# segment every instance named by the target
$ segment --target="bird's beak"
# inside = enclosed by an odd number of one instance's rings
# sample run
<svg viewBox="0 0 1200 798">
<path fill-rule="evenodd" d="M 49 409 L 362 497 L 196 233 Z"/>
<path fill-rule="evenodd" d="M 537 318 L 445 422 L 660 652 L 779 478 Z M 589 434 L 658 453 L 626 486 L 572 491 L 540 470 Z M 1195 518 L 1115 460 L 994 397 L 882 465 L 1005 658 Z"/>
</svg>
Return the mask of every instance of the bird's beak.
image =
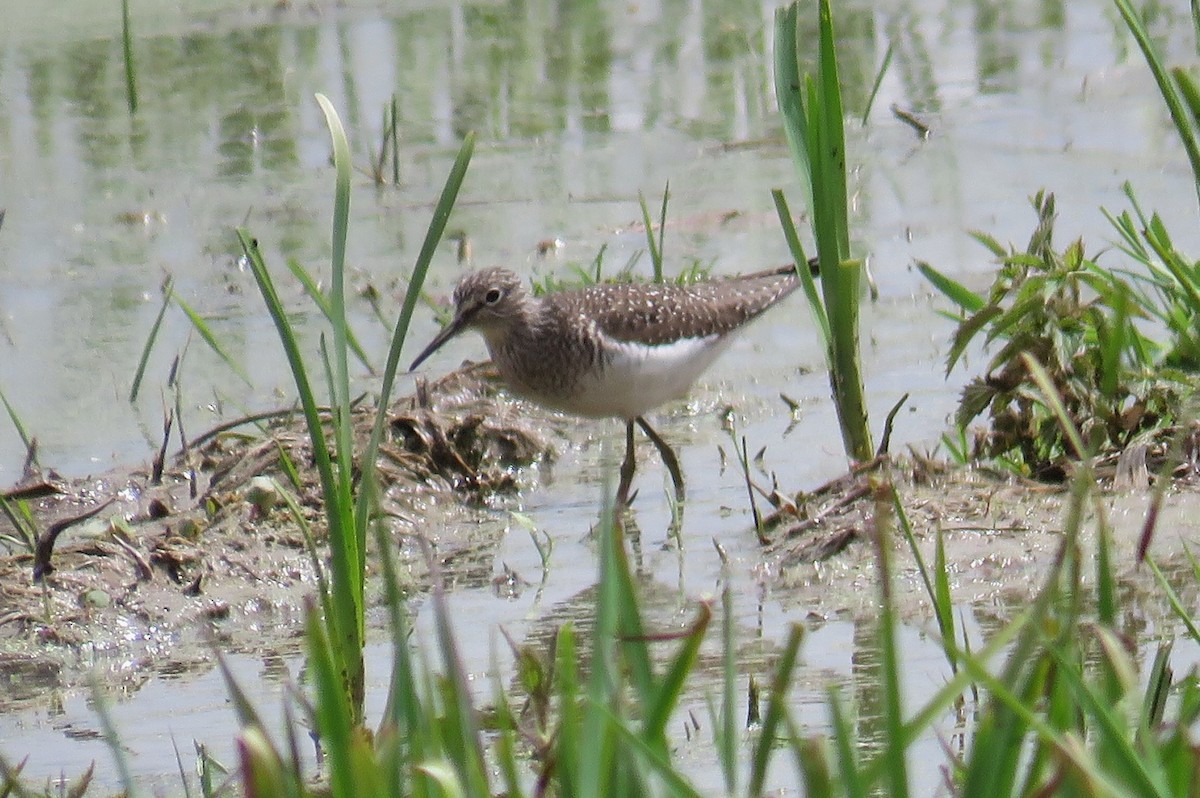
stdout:
<svg viewBox="0 0 1200 798">
<path fill-rule="evenodd" d="M 416 358 L 411 365 L 409 371 L 414 370 L 446 342 L 461 332 L 466 326 L 470 315 L 457 312 L 453 319 L 437 335 Z"/>
</svg>

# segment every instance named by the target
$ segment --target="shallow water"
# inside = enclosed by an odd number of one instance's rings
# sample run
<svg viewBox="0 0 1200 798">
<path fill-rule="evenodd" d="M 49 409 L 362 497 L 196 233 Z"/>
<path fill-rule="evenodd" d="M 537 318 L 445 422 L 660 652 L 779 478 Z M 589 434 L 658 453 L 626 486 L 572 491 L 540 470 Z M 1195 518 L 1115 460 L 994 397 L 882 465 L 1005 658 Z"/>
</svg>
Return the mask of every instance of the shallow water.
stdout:
<svg viewBox="0 0 1200 798">
<path fill-rule="evenodd" d="M 676 269 L 698 263 L 732 274 L 788 261 L 768 189 L 782 185 L 799 209 L 798 190 L 774 112 L 769 50 L 772 3 L 672 2 L 600 5 L 463 3 L 379 7 L 363 3 L 268 5 L 210 0 L 177 8 L 134 9 L 140 107 L 132 118 L 126 109 L 118 14 L 101 16 L 93 3 L 23 4 L 0 34 L 0 209 L 0 388 L 38 444 L 41 463 L 75 476 L 146 460 L 157 446 L 169 364 L 182 351 L 185 429 L 191 434 L 248 410 L 284 405 L 294 393 L 272 327 L 239 260 L 233 227 L 244 224 L 257 236 L 276 275 L 294 257 L 319 276 L 327 259 L 331 192 L 327 137 L 312 94 L 329 94 L 350 132 L 358 166 L 378 144 L 383 104 L 398 93 L 403 185 L 376 188 L 360 173 L 354 185 L 349 253 L 354 287 L 378 286 L 391 319 L 461 133 L 478 130 L 480 143 L 450 227 L 468 233 L 476 266 L 503 263 L 530 275 L 563 274 L 605 249 L 605 264 L 614 271 L 645 247 L 636 196 L 641 190 L 653 208 L 670 180 L 666 258 Z M 967 230 L 1023 245 L 1035 220 L 1026 198 L 1043 186 L 1058 194 L 1060 243 L 1082 234 L 1096 252 L 1114 239 L 1098 208 L 1125 209 L 1121 183 L 1129 179 L 1145 205 L 1162 212 L 1182 251 L 1196 251 L 1195 196 L 1185 158 L 1144 65 L 1107 4 L 1043 3 L 1031 8 L 891 2 L 838 4 L 848 114 L 858 115 L 889 41 L 896 51 L 866 125 L 848 124 L 856 250 L 869 259 L 881 294 L 863 313 L 865 371 L 874 431 L 902 392 L 912 395 L 896 426 L 892 448 L 936 444 L 964 376 L 942 374 L 950 326 L 933 314 L 941 305 L 911 265 L 919 258 L 973 287 L 985 287 L 993 262 Z M 829 679 L 863 691 L 858 663 L 872 648 L 846 597 L 867 580 L 857 564 L 829 566 L 829 585 L 852 586 L 814 609 L 804 592 L 759 595 L 755 571 L 761 560 L 737 469 L 722 469 L 718 446 L 732 455 L 722 411 L 732 405 L 736 430 L 786 489 L 812 488 L 846 467 L 815 337 L 799 297 L 748 330 L 684 406 L 663 410 L 656 425 L 680 450 L 690 492 L 681 554 L 666 545 L 669 515 L 658 461 L 643 455 L 638 508 L 644 570 L 665 618 L 718 589 L 721 567 L 709 541 L 717 537 L 732 557 L 740 627 L 770 648 L 782 639 L 784 624 L 816 613 L 798 701 L 817 703 Z M 585 538 L 614 459 L 616 424 L 586 423 L 540 485 L 494 515 L 509 527 L 496 557 L 536 584 L 541 563 L 525 532 L 502 512 L 519 508 L 559 541 L 545 586 L 505 601 L 486 589 L 462 589 L 451 601 L 489 630 L 502 623 L 518 639 L 573 608 L 594 577 L 594 552 Z M 132 691 L 116 714 L 141 782 L 169 786 L 176 777 L 170 718 L 191 706 L 180 750 L 194 737 L 224 751 L 234 725 L 218 678 L 213 673 L 165 683 L 156 678 Z M 100 745 L 67 734 L 67 726 L 94 724 L 83 698 L 76 692 L 48 697 L 46 707 L 0 716 L 0 751 L 11 758 L 32 754 L 26 774 L 49 778 L 98 756 L 105 785 L 114 777 Z M 253 381 L 248 387 L 205 346 L 177 307 L 168 312 L 137 404 L 125 400 L 167 274 Z M 914 701 L 944 680 L 940 652 L 914 626 L 909 636 Z M 25 451 L 10 424 L 0 425 L 0 484 L 18 480 Z M 421 371 L 433 375 L 484 353 L 479 339 L 454 341 Z M 1155 23 L 1161 46 L 1186 61 L 1189 21 L 1164 16 Z M 462 269 L 447 242 L 434 262 L 429 291 L 444 296 Z M 388 334 L 360 300 L 354 326 L 378 362 Z M 299 287 L 280 276 L 285 299 L 314 342 L 319 326 Z M 486 674 L 495 634 L 467 634 L 473 670 Z M 893 103 L 924 118 L 933 132 L 924 142 L 888 110 Z M 414 348 L 436 331 L 433 314 L 423 309 L 411 334 Z M 257 698 L 277 706 L 279 681 L 269 679 Z M 370 671 L 382 684 L 387 651 L 378 647 Z M 545 259 L 536 254 L 539 242 L 558 239 L 562 245 Z M 793 418 L 779 393 L 801 402 Z"/>
</svg>

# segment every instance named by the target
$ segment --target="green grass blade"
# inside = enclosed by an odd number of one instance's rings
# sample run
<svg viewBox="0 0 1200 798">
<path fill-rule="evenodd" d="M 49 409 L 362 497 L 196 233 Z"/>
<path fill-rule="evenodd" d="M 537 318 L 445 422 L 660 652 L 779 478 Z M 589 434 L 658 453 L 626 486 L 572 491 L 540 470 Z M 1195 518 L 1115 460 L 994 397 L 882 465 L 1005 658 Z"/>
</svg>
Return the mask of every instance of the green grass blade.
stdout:
<svg viewBox="0 0 1200 798">
<path fill-rule="evenodd" d="M 1059 646 L 1051 645 L 1046 651 L 1057 663 L 1056 675 L 1065 680 L 1076 705 L 1082 707 L 1095 722 L 1091 730 L 1093 737 L 1103 739 L 1106 757 L 1102 760 L 1106 769 L 1128 781 L 1133 794 L 1144 796 L 1168 796 L 1169 792 L 1153 745 L 1139 751 L 1133 747 L 1133 737 L 1128 732 L 1126 718 L 1120 709 L 1111 705 L 1106 697 L 1099 696 L 1085 681 L 1079 669 L 1079 663 L 1065 656 Z"/>
<path fill-rule="evenodd" d="M 10 540 L 23 546 L 32 554 L 36 551 L 39 534 L 36 524 L 26 502 L 22 500 L 18 502 L 16 509 L 4 494 L 0 491 L 0 511 L 9 521 L 20 537 L 19 541 L 10 537 L 5 537 L 6 542 Z"/>
<path fill-rule="evenodd" d="M 669 198 L 669 181 L 667 181 L 664 188 L 660 212 L 658 244 L 657 248 L 659 265 L 656 269 L 656 282 L 662 282 L 663 278 L 664 243 L 665 235 L 667 210 Z"/>
<path fill-rule="evenodd" d="M 934 573 L 935 577 L 935 594 L 934 607 L 942 638 L 956 644 L 956 637 L 945 547 L 945 535 L 940 523 L 936 533 Z M 950 657 L 949 663 L 953 671 L 957 671 L 957 663 Z"/>
<path fill-rule="evenodd" d="M 581 765 L 584 755 L 584 747 L 580 739 L 580 732 L 583 727 L 583 719 L 580 709 L 580 701 L 574 625 L 567 621 L 558 631 L 555 653 L 555 671 L 559 702 L 559 730 L 556 741 L 558 782 L 565 795 L 579 794 L 581 783 Z"/>
<path fill-rule="evenodd" d="M 806 198 L 812 196 L 811 175 L 807 158 L 800 155 L 809 152 L 806 121 L 796 44 L 799 3 L 792 3 L 775 11 L 774 56 L 774 84 L 777 102 L 784 120 L 784 128 L 793 162 L 797 169 Z"/>
<path fill-rule="evenodd" d="M 1112 531 L 1108 524 L 1102 522 L 1098 524 L 1097 537 L 1096 567 L 1097 618 L 1101 625 L 1112 628 L 1117 628 L 1119 606 L 1118 599 L 1118 583 L 1111 561 Z"/>
<path fill-rule="evenodd" d="M 655 238 L 652 222 L 644 195 L 639 191 L 638 198 L 647 240 L 648 249 L 650 254 L 655 282 L 662 282 L 663 278 L 662 258 L 658 243 Z"/>
<path fill-rule="evenodd" d="M 819 16 L 819 73 L 820 111 L 817 115 L 821 126 L 823 148 L 818 155 L 826 159 L 824 168 L 827 191 L 830 197 L 829 208 L 833 213 L 839 253 L 842 257 L 848 256 L 850 248 L 846 178 L 846 151 L 844 125 L 844 113 L 841 96 L 834 30 L 830 0 L 818 0 Z M 850 296 L 849 301 L 857 308 L 858 296 Z M 858 274 L 853 269 L 850 274 Z M 814 207 L 814 219 L 817 212 Z"/>
<path fill-rule="evenodd" d="M 638 757 L 638 761 L 644 764 L 647 770 L 662 779 L 670 795 L 688 798 L 700 798 L 701 794 L 684 779 L 682 773 L 671 764 L 664 751 L 657 746 L 648 744 L 646 740 L 629 729 L 614 713 L 609 704 L 591 705 L 590 711 L 606 716 L 609 725 L 620 739 L 627 745 L 630 751 Z"/>
<path fill-rule="evenodd" d="M 91 678 L 92 708 L 99 722 L 103 739 L 113 758 L 118 777 L 123 789 L 123 793 L 126 798 L 134 798 L 138 793 L 135 786 L 126 749 L 121 744 L 118 732 L 112 718 L 109 699 L 104 693 L 98 675 L 93 674 Z"/>
<path fill-rule="evenodd" d="M 942 639 L 955 643 L 955 633 L 952 603 L 949 590 L 949 581 L 946 565 L 943 531 L 940 524 L 936 530 L 935 559 L 932 575 L 918 547 L 911 523 L 901 503 L 899 493 L 893 487 L 891 491 L 892 509 L 899 521 L 901 531 L 914 558 L 937 622 Z M 957 669 L 952 657 L 950 663 L 952 669 Z"/>
<path fill-rule="evenodd" d="M 434 615 L 434 627 L 445 673 L 443 711 L 445 716 L 447 749 L 451 752 L 454 766 L 461 779 L 470 789 L 470 795 L 491 795 L 487 777 L 488 765 L 484 753 L 467 674 L 459 654 L 452 623 L 452 615 L 447 604 L 440 572 L 434 560 L 432 551 L 427 549 L 427 557 L 431 565 L 431 578 L 433 582 L 431 597 Z"/>
<path fill-rule="evenodd" d="M 1052 411 L 1057 418 L 1064 434 L 1073 446 L 1078 457 L 1087 457 L 1088 451 L 1084 444 L 1081 435 L 1065 407 L 1061 398 L 1044 366 L 1034 357 L 1028 353 L 1022 353 L 1021 357 L 1033 379 L 1041 391 L 1044 404 Z"/>
<path fill-rule="evenodd" d="M 171 289 L 169 293 L 172 298 L 189 319 L 202 339 L 229 367 L 247 386 L 253 387 L 253 383 L 245 371 L 224 349 L 220 344 L 207 323 L 178 293 Z"/>
<path fill-rule="evenodd" d="M 321 480 L 331 546 L 345 551 L 347 538 L 353 534 L 354 524 L 348 500 L 341 497 L 321 418 L 295 334 L 255 240 L 246 230 L 238 229 L 237 234 L 262 296 L 279 334 L 298 392 L 312 446 L 312 456 Z M 342 556 L 331 557 L 332 589 L 337 627 L 333 652 L 338 656 L 348 652 L 357 652 L 357 662 L 361 663 L 361 636 L 359 623 L 354 620 L 362 617 L 362 579 L 351 580 L 350 559 Z M 347 686 L 362 675 L 350 673 L 353 662 L 343 664 Z"/>
<path fill-rule="evenodd" d="M 122 0 L 122 41 L 127 102 L 130 115 L 136 113 L 138 105 L 138 97 L 136 85 L 136 71 L 133 52 L 131 22 L 129 10 L 129 0 Z"/>
<path fill-rule="evenodd" d="M 844 123 L 831 10 L 828 0 L 819 0 L 818 77 L 800 75 L 801 47 L 811 47 L 811 35 L 798 27 L 797 3 L 775 14 L 775 86 L 793 162 L 806 186 L 821 275 L 821 295 L 829 324 L 828 355 L 830 378 L 846 453 L 852 460 L 867 461 L 875 454 L 868 423 L 859 352 L 858 333 L 860 291 L 863 265 L 850 259 Z"/>
<path fill-rule="evenodd" d="M 399 135 L 398 111 L 399 103 L 397 95 L 394 91 L 391 97 L 391 115 L 390 124 L 392 159 L 392 168 L 393 186 L 400 186 Z"/>
<path fill-rule="evenodd" d="M 289 270 L 301 283 L 306 292 L 329 322 L 333 323 L 333 310 L 329 300 L 321 290 L 311 275 L 296 258 L 288 258 L 286 262 Z M 348 346 L 369 374 L 375 377 L 376 373 L 359 341 L 351 329 L 347 326 L 346 333 Z"/>
<path fill-rule="evenodd" d="M 727 794 L 736 795 L 738 780 L 737 743 L 737 729 L 735 715 L 736 644 L 734 634 L 733 599 L 728 564 L 723 561 L 722 568 L 724 586 L 722 590 L 722 690 L 720 713 L 712 718 L 718 755 L 722 767 Z"/>
<path fill-rule="evenodd" d="M 827 693 L 827 704 L 829 708 L 834 746 L 837 754 L 839 772 L 846 795 L 852 798 L 864 798 L 869 794 L 867 786 L 864 782 L 862 770 L 856 754 L 857 736 L 853 725 L 847 717 L 839 692 L 834 688 L 830 688 Z"/>
<path fill-rule="evenodd" d="M 923 261 L 918 261 L 916 265 L 922 275 L 949 299 L 968 313 L 972 314 L 977 313 L 986 306 L 986 300 L 959 283 L 944 275 L 929 264 Z"/>
<path fill-rule="evenodd" d="M 173 284 L 173 278 L 168 276 L 162 290 L 163 297 L 161 305 L 144 344 L 133 379 L 129 396 L 130 403 L 135 402 L 143 379 L 148 360 L 159 331 L 172 295 L 171 288 Z"/>
<path fill-rule="evenodd" d="M 771 753 L 774 749 L 776 736 L 782 723 L 788 692 L 800 646 L 804 636 L 804 628 L 798 624 L 790 624 L 787 639 L 777 662 L 771 685 L 771 693 L 766 712 L 752 755 L 748 789 L 748 796 L 762 796 Z"/>
<path fill-rule="evenodd" d="M 1178 594 L 1170 584 L 1152 558 L 1147 557 L 1145 561 L 1167 599 L 1178 620 L 1182 622 L 1194 641 L 1200 644 L 1200 628 L 1193 619 L 1192 611 L 1186 607 Z"/>
<path fill-rule="evenodd" d="M 1162 95 L 1176 129 L 1181 138 L 1192 169 L 1198 200 L 1200 202 L 1200 134 L 1196 118 L 1189 113 L 1179 88 L 1165 67 L 1141 18 L 1129 0 L 1113 0 L 1118 10 L 1142 52 Z"/>
<path fill-rule="evenodd" d="M 316 714 L 322 749 L 327 759 L 325 766 L 332 794 L 336 798 L 352 798 L 357 795 L 355 774 L 352 751 L 356 711 L 349 702 L 350 696 L 342 682 L 342 671 L 334 650 L 334 644 L 326 635 L 318 613 L 310 606 L 307 613 L 305 635 L 308 646 L 307 662 L 316 699 Z"/>
<path fill-rule="evenodd" d="M 367 447 L 362 458 L 363 479 L 356 510 L 359 537 L 365 539 L 368 511 L 375 488 L 374 472 L 377 454 L 389 416 L 388 407 L 401 354 L 414 310 L 421 297 L 421 292 L 430 264 L 440 242 L 464 179 L 474 150 L 475 135 L 472 131 L 465 137 L 436 205 L 421 249 L 418 255 L 391 342 L 382 378 L 376 415 Z"/>
<path fill-rule="evenodd" d="M 1019 666 L 1028 657 L 1033 638 L 1031 628 L 1044 617 L 1048 599 L 1040 595 L 1033 605 L 992 635 L 987 644 L 975 657 L 985 664 L 1010 648 L 1009 669 Z M 928 730 L 929 726 L 943 716 L 944 711 L 955 702 L 970 685 L 973 680 L 967 669 L 960 669 L 957 674 L 943 685 L 906 723 L 899 737 L 888 743 L 906 747 Z M 882 776 L 889 763 L 884 754 L 879 752 L 861 767 L 861 780 L 864 785 L 874 784 Z M 963 651 L 950 651 L 955 660 L 965 655 Z M 1051 573 L 1057 574 L 1057 564 Z M 947 641 L 944 645 L 953 646 Z"/>
<path fill-rule="evenodd" d="M 880 66 L 877 72 L 865 105 L 861 119 L 861 123 L 864 127 L 868 121 L 870 113 L 883 79 L 889 67 L 893 57 L 895 46 L 894 41 L 889 41 L 888 47 Z"/>
<path fill-rule="evenodd" d="M 586 700 L 595 705 L 605 705 L 619 694 L 618 681 L 622 673 L 616 655 L 621 625 L 621 581 L 617 574 L 623 561 L 623 545 L 621 535 L 614 527 L 611 508 L 606 508 L 601 523 L 600 552 L 600 577 L 596 595 L 595 623 L 591 644 L 590 672 L 585 689 Z M 607 717 L 595 712 L 584 713 L 581 724 L 582 740 L 588 741 L 581 752 L 579 771 L 580 798 L 600 798 L 611 793 L 610 787 L 613 776 L 613 749 L 611 725 Z"/>
<path fill-rule="evenodd" d="M 192 798 L 192 792 L 191 787 L 186 769 L 182 761 L 182 757 L 176 740 L 173 733 L 171 735 L 171 741 L 177 768 L 184 794 L 184 798 Z"/>
<path fill-rule="evenodd" d="M 648 739 L 665 740 L 667 723 L 682 694 L 685 681 L 694 668 L 704 636 L 712 617 L 711 607 L 707 604 L 701 604 L 700 614 L 685 637 L 680 651 L 676 654 L 662 679 L 659 683 L 650 703 L 646 706 L 643 726 L 645 735 Z"/>
<path fill-rule="evenodd" d="M 822 300 L 808 265 L 808 259 L 793 223 L 790 211 L 783 192 L 778 189 L 772 189 L 773 200 L 790 250 L 798 272 L 812 314 L 817 323 L 827 352 L 831 343 L 831 334 L 828 317 Z"/>
<path fill-rule="evenodd" d="M 875 490 L 873 542 L 875 546 L 879 610 L 878 621 L 878 639 L 880 647 L 880 667 L 884 707 L 883 714 L 885 742 L 882 756 L 887 763 L 885 773 L 887 794 L 893 798 L 906 798 L 909 789 L 907 772 L 906 747 L 901 742 L 904 725 L 900 679 L 901 666 L 896 634 L 898 624 L 893 592 L 892 544 L 893 540 L 892 504 L 889 500 L 894 491 L 891 485 L 878 485 Z"/>
<path fill-rule="evenodd" d="M 347 317 L 345 299 L 345 250 L 348 231 L 352 164 L 348 140 L 335 108 L 325 95 L 317 94 L 316 100 L 325 117 L 333 146 L 335 173 L 335 198 L 332 224 L 331 281 L 330 304 L 333 339 L 333 389 L 337 392 L 330 398 L 334 413 L 334 430 L 339 466 L 337 470 L 340 497 L 349 505 L 351 501 L 354 457 L 352 441 L 352 423 L 349 388 Z M 360 595 L 362 577 L 365 567 L 365 529 L 344 542 L 353 546 L 344 550 L 352 565 Z M 358 619 L 360 639 L 362 634 L 362 617 L 360 612 Z"/>
<path fill-rule="evenodd" d="M 33 440 L 27 431 L 19 416 L 3 391 L 0 391 L 0 402 L 2 402 L 14 428 L 21 440 L 26 452 L 29 452 L 33 446 Z"/>
</svg>

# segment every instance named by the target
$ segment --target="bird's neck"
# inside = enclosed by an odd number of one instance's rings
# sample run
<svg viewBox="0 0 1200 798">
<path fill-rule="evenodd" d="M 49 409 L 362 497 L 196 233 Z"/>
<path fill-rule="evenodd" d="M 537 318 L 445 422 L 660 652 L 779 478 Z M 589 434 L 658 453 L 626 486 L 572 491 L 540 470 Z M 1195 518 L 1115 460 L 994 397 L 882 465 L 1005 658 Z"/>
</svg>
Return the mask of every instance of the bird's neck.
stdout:
<svg viewBox="0 0 1200 798">
<path fill-rule="evenodd" d="M 494 323 L 488 325 L 481 330 L 490 353 L 494 358 L 502 351 L 517 348 L 537 348 L 534 342 L 542 333 L 544 327 L 543 320 L 543 306 L 538 298 L 529 297 L 518 306 L 510 317 L 499 319 Z"/>
</svg>

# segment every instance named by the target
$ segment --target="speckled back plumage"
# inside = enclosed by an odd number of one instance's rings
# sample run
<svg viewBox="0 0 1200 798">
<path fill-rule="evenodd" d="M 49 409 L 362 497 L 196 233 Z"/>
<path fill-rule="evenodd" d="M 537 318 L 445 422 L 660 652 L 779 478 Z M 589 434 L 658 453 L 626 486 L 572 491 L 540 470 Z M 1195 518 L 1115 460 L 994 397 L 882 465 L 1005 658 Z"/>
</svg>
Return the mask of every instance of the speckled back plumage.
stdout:
<svg viewBox="0 0 1200 798">
<path fill-rule="evenodd" d="M 541 297 L 530 296 L 520 279 L 510 270 L 492 267 L 465 276 L 455 289 L 456 320 L 418 359 L 418 363 L 460 329 L 470 327 L 480 331 L 503 378 L 515 392 L 556 409 L 583 415 L 634 418 L 666 401 L 683 396 L 700 373 L 726 348 L 731 334 L 793 292 L 801 283 L 792 268 L 686 284 L 605 284 L 550 293 Z"/>
<path fill-rule="evenodd" d="M 700 338 L 728 333 L 753 319 L 798 288 L 800 283 L 792 267 L 747 275 L 685 284 L 667 283 L 605 284 L 549 294 L 542 301 L 563 311 L 587 314 L 605 334 L 618 340 L 655 345 L 670 343 L 682 338 Z"/>
</svg>

